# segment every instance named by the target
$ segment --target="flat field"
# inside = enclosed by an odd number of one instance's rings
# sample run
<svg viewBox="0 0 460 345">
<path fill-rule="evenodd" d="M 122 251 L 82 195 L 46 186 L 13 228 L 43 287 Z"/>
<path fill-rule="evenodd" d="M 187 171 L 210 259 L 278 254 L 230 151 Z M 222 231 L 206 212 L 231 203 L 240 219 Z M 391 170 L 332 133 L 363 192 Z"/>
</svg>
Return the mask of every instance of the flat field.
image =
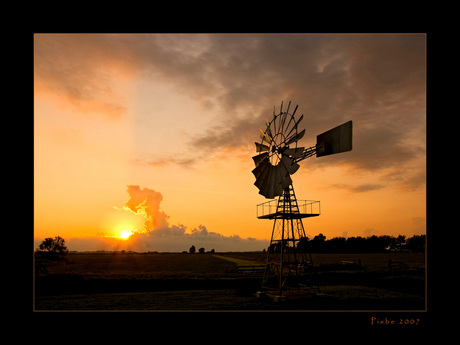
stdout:
<svg viewBox="0 0 460 345">
<path fill-rule="evenodd" d="M 279 303 L 267 298 L 258 299 L 255 295 L 260 288 L 262 276 L 260 271 L 236 271 L 237 266 L 259 265 L 265 263 L 265 254 L 255 253 L 180 254 L 136 253 L 77 253 L 68 255 L 62 262 L 45 262 L 46 273 L 36 274 L 34 280 L 34 311 L 61 310 L 287 310 L 425 310 L 425 255 L 421 253 L 343 254 L 313 254 L 315 277 L 321 289 L 321 295 Z M 347 262 L 360 262 L 361 266 L 346 266 Z M 389 259 L 393 263 L 389 268 Z"/>
</svg>

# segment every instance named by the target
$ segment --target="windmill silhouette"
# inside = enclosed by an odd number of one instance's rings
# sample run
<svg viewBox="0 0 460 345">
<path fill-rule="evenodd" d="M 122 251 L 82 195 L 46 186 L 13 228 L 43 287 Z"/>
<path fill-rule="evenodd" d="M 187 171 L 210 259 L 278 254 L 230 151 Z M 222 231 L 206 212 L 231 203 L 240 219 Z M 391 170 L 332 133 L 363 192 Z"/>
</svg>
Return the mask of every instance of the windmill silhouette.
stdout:
<svg viewBox="0 0 460 345">
<path fill-rule="evenodd" d="M 278 299 L 291 293 L 314 289 L 319 290 L 319 286 L 315 286 L 312 277 L 312 269 L 313 265 L 311 253 L 302 220 L 304 218 L 319 216 L 321 212 L 319 201 L 303 200 L 297 200 L 294 190 L 291 176 L 300 168 L 299 162 L 314 155 L 320 157 L 352 150 L 352 120 L 317 136 L 317 144 L 307 148 L 298 146 L 298 141 L 305 135 L 305 129 L 299 131 L 299 125 L 303 119 L 303 115 L 296 119 L 295 114 L 299 106 L 297 105 L 291 115 L 289 111 L 291 101 L 284 112 L 282 101 L 278 115 L 274 107 L 273 118 L 270 122 L 266 121 L 266 131 L 260 130 L 261 143 L 255 143 L 257 155 L 252 157 L 256 167 L 252 171 L 256 178 L 254 185 L 259 189 L 259 193 L 268 199 L 277 199 L 257 205 L 257 218 L 262 219 L 269 219 L 274 220 L 270 243 L 267 253 L 266 265 L 262 285 L 262 293 L 266 292 L 274 295 Z"/>
</svg>

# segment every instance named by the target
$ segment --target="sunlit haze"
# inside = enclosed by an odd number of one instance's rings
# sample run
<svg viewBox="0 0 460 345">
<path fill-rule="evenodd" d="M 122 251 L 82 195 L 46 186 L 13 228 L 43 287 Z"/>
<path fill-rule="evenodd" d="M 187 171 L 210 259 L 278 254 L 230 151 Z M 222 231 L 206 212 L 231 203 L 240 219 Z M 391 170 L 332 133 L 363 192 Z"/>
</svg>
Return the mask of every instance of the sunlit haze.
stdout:
<svg viewBox="0 0 460 345">
<path fill-rule="evenodd" d="M 426 234 L 426 36 L 422 34 L 35 34 L 34 39 L 34 237 L 37 244 L 46 237 L 62 236 L 70 250 L 188 251 L 191 245 L 217 251 L 261 250 L 268 246 L 273 222 L 256 218 L 256 205 L 266 201 L 254 184 L 255 141 L 260 142 L 259 132 L 284 100 L 298 106 L 297 114 L 305 114 L 301 126 L 307 131 L 298 146 L 315 146 L 317 135 L 349 120 L 353 121 L 353 151 L 319 158 L 312 157 L 300 162 L 300 168 L 292 177 L 297 199 L 321 201 L 321 216 L 304 220 L 305 231 L 310 238 L 322 233 L 326 238 L 377 235 L 410 236 Z"/>
</svg>

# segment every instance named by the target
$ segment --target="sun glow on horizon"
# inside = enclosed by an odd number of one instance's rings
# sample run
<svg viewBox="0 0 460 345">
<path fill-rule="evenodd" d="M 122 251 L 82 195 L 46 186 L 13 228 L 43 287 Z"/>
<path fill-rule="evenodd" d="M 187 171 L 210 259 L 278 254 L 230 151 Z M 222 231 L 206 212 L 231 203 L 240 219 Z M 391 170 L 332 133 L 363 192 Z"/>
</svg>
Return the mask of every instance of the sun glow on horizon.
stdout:
<svg viewBox="0 0 460 345">
<path fill-rule="evenodd" d="M 125 240 L 127 239 L 132 235 L 132 231 L 128 231 L 124 230 L 126 231 L 122 231 L 119 236 L 121 239 L 125 239 Z"/>
</svg>

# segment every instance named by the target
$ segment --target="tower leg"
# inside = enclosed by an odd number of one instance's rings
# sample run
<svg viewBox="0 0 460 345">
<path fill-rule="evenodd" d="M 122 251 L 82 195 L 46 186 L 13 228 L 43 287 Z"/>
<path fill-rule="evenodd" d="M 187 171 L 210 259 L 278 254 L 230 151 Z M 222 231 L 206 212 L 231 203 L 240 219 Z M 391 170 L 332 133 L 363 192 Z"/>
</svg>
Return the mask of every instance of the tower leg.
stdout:
<svg viewBox="0 0 460 345">
<path fill-rule="evenodd" d="M 282 296 L 288 291 L 311 288 L 312 260 L 301 216 L 292 185 L 283 190 L 283 195 L 278 198 L 277 211 L 274 220 L 273 228 L 269 247 L 267 253 L 266 266 L 262 284 L 262 288 Z"/>
</svg>

